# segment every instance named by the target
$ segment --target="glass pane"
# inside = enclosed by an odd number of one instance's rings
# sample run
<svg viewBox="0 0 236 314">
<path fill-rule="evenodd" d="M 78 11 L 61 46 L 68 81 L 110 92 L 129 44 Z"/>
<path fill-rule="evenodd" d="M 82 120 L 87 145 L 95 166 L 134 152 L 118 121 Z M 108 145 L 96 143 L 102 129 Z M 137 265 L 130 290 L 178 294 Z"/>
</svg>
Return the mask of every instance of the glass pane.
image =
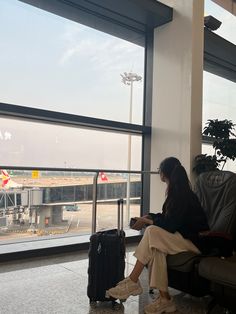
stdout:
<svg viewBox="0 0 236 314">
<path fill-rule="evenodd" d="M 0 118 L 0 142 L 1 146 L 0 165 L 31 167 L 71 168 L 88 169 L 111 169 L 128 170 L 128 143 L 129 135 L 109 132 L 100 131 L 82 128 L 68 127 L 43 123 L 24 121 L 24 120 Z M 131 136 L 131 170 L 141 170 L 141 136 Z"/>
<path fill-rule="evenodd" d="M 236 172 L 236 165 L 235 161 L 229 160 L 228 160 L 224 166 L 223 170 L 227 170 L 229 171 Z M 203 144 L 202 145 L 202 152 L 203 154 L 214 155 L 215 152 L 212 146 L 213 145 Z"/>
<path fill-rule="evenodd" d="M 27 241 L 49 239 L 54 239 L 59 237 L 91 234 L 92 222 L 92 210 L 94 173 L 46 171 L 36 171 L 10 170 L 2 169 L 0 182 L 1 186 L 0 193 L 0 244 Z M 129 215 L 127 216 L 126 198 L 127 184 L 127 175 L 120 173 L 100 173 L 97 182 L 97 231 L 109 228 L 117 228 L 117 199 L 124 198 L 125 202 L 124 211 L 124 228 L 128 229 L 128 222 L 127 217 L 140 216 L 141 183 L 141 179 L 140 175 L 132 174 L 130 180 L 130 204 Z"/>
<path fill-rule="evenodd" d="M 222 22 L 222 23 L 219 29 L 215 31 L 217 34 L 231 42 L 235 44 L 236 44 L 236 35 L 235 37 L 236 31 L 236 21 L 235 16 L 210 0 L 205 0 L 205 15 L 211 15 L 218 19 L 218 20 Z"/>
<path fill-rule="evenodd" d="M 222 120 L 227 119 L 231 120 L 236 124 L 236 86 L 234 82 L 225 79 L 207 72 L 204 72 L 203 89 L 203 128 L 208 119 L 217 119 Z"/>
<path fill-rule="evenodd" d="M 141 176 L 138 174 L 131 174 L 130 177 L 126 174 L 120 174 L 119 177 L 109 174 L 105 174 L 108 179 L 105 183 L 107 184 L 106 189 L 104 189 L 104 183 L 102 180 L 98 180 L 98 201 L 97 212 L 98 210 L 97 224 L 98 230 L 113 228 L 117 228 L 118 222 L 118 217 L 117 202 L 113 198 L 123 198 L 124 200 L 123 222 L 125 228 L 129 228 L 129 222 L 131 217 L 136 217 L 140 216 L 141 194 Z M 128 191 L 127 189 L 128 179 L 129 181 L 130 187 Z M 128 203 L 127 200 L 127 194 L 128 196 Z M 111 184 L 112 180 L 114 182 Z"/>
<path fill-rule="evenodd" d="M 125 122 L 132 121 L 137 124 L 142 124 L 143 100 L 143 80 L 134 82 L 132 107 L 133 111 L 131 119 L 129 114 L 131 89 L 129 85 L 124 85 L 121 80 L 121 74 L 125 72 L 134 72 L 143 78 L 144 68 L 144 48 L 140 47 L 128 42 L 95 30 L 15 0 L 1 0 L 0 5 L 0 21 L 1 53 L 0 66 L 1 70 L 0 79 L 0 102 L 69 113 Z"/>
</svg>

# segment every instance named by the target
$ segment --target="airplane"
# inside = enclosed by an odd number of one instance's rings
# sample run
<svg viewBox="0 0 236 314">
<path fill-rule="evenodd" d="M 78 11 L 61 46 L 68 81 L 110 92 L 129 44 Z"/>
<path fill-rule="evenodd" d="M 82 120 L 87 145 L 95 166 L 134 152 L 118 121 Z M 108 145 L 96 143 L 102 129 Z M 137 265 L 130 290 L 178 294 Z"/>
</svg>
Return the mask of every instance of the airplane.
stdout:
<svg viewBox="0 0 236 314">
<path fill-rule="evenodd" d="M 4 190 L 18 188 L 22 188 L 23 185 L 16 182 L 12 180 L 11 176 L 9 174 L 6 169 L 0 169 L 0 178 L 2 181 L 2 182 L 0 181 L 0 189 Z M 108 177 L 107 176 L 104 172 L 100 172 L 99 174 L 101 179 L 101 181 L 108 181 Z"/>
<path fill-rule="evenodd" d="M 108 181 L 108 178 L 104 172 L 100 172 L 101 180 L 104 181 Z"/>
<path fill-rule="evenodd" d="M 1 172 L 0 177 L 2 180 L 1 188 L 3 189 L 20 188 L 22 187 L 22 184 L 18 184 L 17 182 L 13 181 L 7 171 L 8 170 L 2 169 L 1 168 Z"/>
</svg>

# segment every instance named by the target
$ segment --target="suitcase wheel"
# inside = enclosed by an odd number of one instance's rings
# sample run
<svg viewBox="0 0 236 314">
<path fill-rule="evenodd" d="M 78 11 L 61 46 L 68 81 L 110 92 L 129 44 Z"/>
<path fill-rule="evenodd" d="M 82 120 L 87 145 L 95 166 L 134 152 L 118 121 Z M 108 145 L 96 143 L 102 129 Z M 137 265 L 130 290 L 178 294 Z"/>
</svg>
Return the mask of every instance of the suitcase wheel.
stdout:
<svg viewBox="0 0 236 314">
<path fill-rule="evenodd" d="M 119 310 L 123 308 L 123 304 L 121 303 L 115 302 L 117 301 L 112 301 L 112 309 L 115 310 Z"/>
<path fill-rule="evenodd" d="M 91 307 L 96 307 L 97 303 L 97 302 L 91 299 L 90 298 L 89 303 Z"/>
</svg>

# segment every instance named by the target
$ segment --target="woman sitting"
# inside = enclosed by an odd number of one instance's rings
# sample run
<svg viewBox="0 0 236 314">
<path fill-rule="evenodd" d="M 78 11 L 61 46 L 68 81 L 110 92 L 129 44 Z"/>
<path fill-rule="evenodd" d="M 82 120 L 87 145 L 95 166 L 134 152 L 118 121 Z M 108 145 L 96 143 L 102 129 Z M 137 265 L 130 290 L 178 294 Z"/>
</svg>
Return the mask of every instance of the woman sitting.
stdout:
<svg viewBox="0 0 236 314">
<path fill-rule="evenodd" d="M 169 157 L 162 161 L 159 168 L 160 179 L 167 184 L 166 195 L 166 199 L 163 205 L 162 213 L 155 214 L 151 213 L 147 216 L 139 217 L 133 228 L 139 230 L 148 225 L 140 242 L 134 254 L 137 259 L 135 266 L 130 275 L 114 287 L 108 290 L 107 294 L 115 299 L 125 300 L 132 295 L 140 295 L 143 291 L 139 281 L 139 277 L 145 266 L 148 264 L 150 287 L 159 289 L 160 295 L 154 302 L 145 307 L 145 314 L 155 313 L 174 312 L 176 308 L 172 298 L 169 294 L 168 289 L 168 279 L 166 258 L 167 254 L 176 254 L 185 251 L 189 251 L 200 254 L 198 237 L 200 231 L 204 231 L 209 229 L 207 219 L 198 199 L 192 190 L 185 170 L 178 159 L 174 157 Z"/>
</svg>

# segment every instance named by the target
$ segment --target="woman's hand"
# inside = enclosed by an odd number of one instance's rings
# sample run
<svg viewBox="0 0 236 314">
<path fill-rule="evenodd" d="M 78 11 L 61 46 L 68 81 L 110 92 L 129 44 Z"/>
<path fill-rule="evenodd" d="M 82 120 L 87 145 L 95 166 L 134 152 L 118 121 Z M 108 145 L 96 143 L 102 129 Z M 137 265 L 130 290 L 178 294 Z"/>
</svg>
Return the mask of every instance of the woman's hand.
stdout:
<svg viewBox="0 0 236 314">
<path fill-rule="evenodd" d="M 147 225 L 152 225 L 153 223 L 153 222 L 150 218 L 146 218 L 150 216 L 147 215 L 146 216 L 140 217 L 135 217 L 136 221 L 137 220 L 135 224 L 132 227 L 132 229 L 136 230 L 140 230 L 146 226 Z"/>
</svg>

